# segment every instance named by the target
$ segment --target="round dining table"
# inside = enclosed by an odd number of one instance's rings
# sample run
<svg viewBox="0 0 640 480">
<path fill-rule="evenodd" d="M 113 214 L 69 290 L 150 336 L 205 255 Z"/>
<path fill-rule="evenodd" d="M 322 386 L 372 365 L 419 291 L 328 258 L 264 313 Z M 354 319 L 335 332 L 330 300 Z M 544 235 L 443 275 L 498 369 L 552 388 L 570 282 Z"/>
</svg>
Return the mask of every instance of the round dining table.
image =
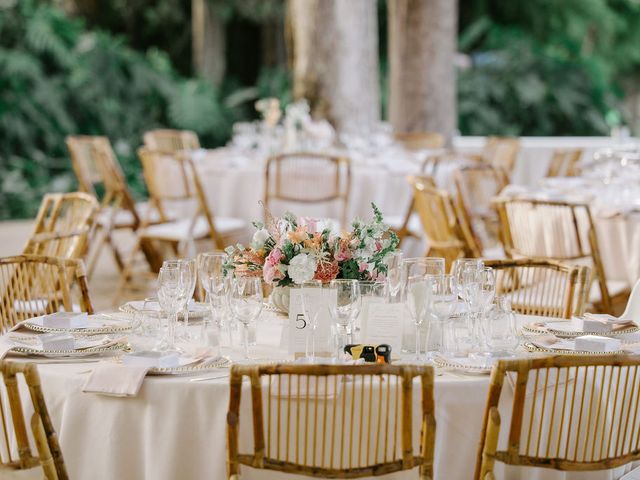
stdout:
<svg viewBox="0 0 640 480">
<path fill-rule="evenodd" d="M 147 376 L 136 397 L 115 397 L 83 392 L 83 387 L 96 363 L 83 362 L 71 363 L 51 360 L 41 362 L 38 368 L 48 409 L 58 436 L 70 478 L 80 480 L 194 480 L 227 478 L 226 419 L 229 400 L 229 369 L 223 369 L 191 376 Z M 435 380 L 436 444 L 434 469 L 436 479 L 472 479 L 473 475 L 490 376 L 443 370 L 437 368 Z M 283 329 L 288 323 L 287 319 L 265 310 L 256 325 L 256 345 L 250 348 L 250 355 L 255 363 L 289 361 L 293 358 L 283 349 Z M 584 475 L 540 469 L 507 468 L 498 462 L 495 470 L 497 479 L 616 479 L 631 469 L 631 465 L 611 471 L 594 472 Z M 246 381 L 243 385 L 240 420 L 240 439 L 241 451 L 251 444 L 251 425 L 250 386 Z M 268 471 L 261 471 L 241 466 L 242 479 L 308 478 Z M 417 478 L 416 469 L 390 475 L 386 478 L 394 479 Z M 223 351 L 233 359 L 242 358 L 242 348 L 225 346 Z M 512 396 L 512 387 L 506 381 L 503 399 L 508 409 Z M 414 388 L 414 412 L 419 411 L 419 388 Z M 536 317 L 518 316 L 518 323 L 535 321 Z M 418 430 L 420 418 L 413 416 Z"/>
</svg>

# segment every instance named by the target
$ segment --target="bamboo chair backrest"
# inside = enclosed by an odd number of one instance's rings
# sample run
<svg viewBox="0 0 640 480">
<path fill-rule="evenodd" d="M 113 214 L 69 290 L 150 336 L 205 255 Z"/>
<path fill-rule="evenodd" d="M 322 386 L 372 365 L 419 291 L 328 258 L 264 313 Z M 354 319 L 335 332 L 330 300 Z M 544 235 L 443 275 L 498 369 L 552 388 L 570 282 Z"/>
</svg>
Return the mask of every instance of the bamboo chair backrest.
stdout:
<svg viewBox="0 0 640 480">
<path fill-rule="evenodd" d="M 549 177 L 565 176 L 563 177 L 576 176 L 578 173 L 578 163 L 582 157 L 583 151 L 582 149 L 567 150 L 565 149 L 559 149 L 554 151 L 551 161 L 548 168 L 546 176 Z"/>
<path fill-rule="evenodd" d="M 72 311 L 76 305 L 84 312 L 92 313 L 93 309 L 89 295 L 84 265 L 81 260 L 35 255 L 21 255 L 9 257 L 0 258 L 0 333 L 4 333 L 12 327 L 23 320 L 45 314 L 61 311 Z"/>
<path fill-rule="evenodd" d="M 149 196 L 150 203 L 158 212 L 160 218 L 164 223 L 176 218 L 187 218 L 191 220 L 193 229 L 199 216 L 203 217 L 207 223 L 210 237 L 218 249 L 224 248 L 223 242 L 215 227 L 213 213 L 208 204 L 204 189 L 201 182 L 197 168 L 189 156 L 179 152 L 172 153 L 149 149 L 143 147 L 137 150 L 143 167 L 143 173 Z"/>
<path fill-rule="evenodd" d="M 444 148 L 445 144 L 445 138 L 442 134 L 434 132 L 409 132 L 407 133 L 396 133 L 394 136 L 397 141 L 403 144 L 404 147 L 409 150 L 419 150 Z"/>
<path fill-rule="evenodd" d="M 46 480 L 67 480 L 68 476 L 56 433 L 52 424 L 40 385 L 40 380 L 36 365 L 31 363 L 0 361 L 0 371 L 3 381 L 5 394 L 0 395 L 0 424 L 2 428 L 2 435 L 0 439 L 0 477 L 3 477 L 2 471 L 9 473 L 9 478 L 13 478 L 11 472 L 36 468 L 42 468 Z M 20 391 L 18 377 L 23 377 L 29 392 L 28 399 Z M 29 437 L 29 432 L 35 445 L 35 456 Z M 28 405 L 26 412 L 24 406 Z"/>
<path fill-rule="evenodd" d="M 589 267 L 574 265 L 551 260 L 527 259 L 507 259 L 505 260 L 485 260 L 485 266 L 493 268 L 496 273 L 496 295 L 503 295 L 510 298 L 514 311 L 523 314 L 559 318 L 570 318 L 574 315 L 582 315 L 587 299 L 587 291 L 589 283 Z"/>
<path fill-rule="evenodd" d="M 72 160 L 74 170 L 78 179 L 81 191 L 87 192 L 97 197 L 95 189 L 96 184 L 103 184 L 104 190 L 100 206 L 102 210 L 112 206 L 114 212 L 120 208 L 128 210 L 133 217 L 133 229 L 137 228 L 140 222 L 139 216 L 135 206 L 135 201 L 129 189 L 123 172 L 108 138 L 103 136 L 80 136 L 67 136 L 66 141 Z"/>
<path fill-rule="evenodd" d="M 520 140 L 516 138 L 499 137 L 491 136 L 488 138 L 482 154 L 484 160 L 491 165 L 501 169 L 510 175 L 515 166 L 520 149 Z"/>
<path fill-rule="evenodd" d="M 144 144 L 148 149 L 174 153 L 179 151 L 188 150 L 196 150 L 200 148 L 200 144 L 197 134 L 194 132 L 186 130 L 162 129 L 158 129 L 149 131 L 144 134 Z"/>
<path fill-rule="evenodd" d="M 433 186 L 433 180 L 429 177 L 414 176 L 409 179 L 414 191 L 414 208 L 421 221 L 429 249 L 426 256 L 439 256 L 445 258 L 447 271 L 455 259 L 465 257 L 479 257 L 481 254 L 470 228 L 450 194 Z"/>
<path fill-rule="evenodd" d="M 476 467 L 476 479 L 493 479 L 492 471 L 496 460 L 510 465 L 529 466 L 571 471 L 588 471 L 609 469 L 640 459 L 640 417 L 638 413 L 640 406 L 640 356 L 572 356 L 564 355 L 499 361 L 493 369 Z M 499 406 L 505 379 L 514 386 L 513 400 L 506 421 L 502 419 Z M 506 443 L 498 440 L 502 424 L 508 429 Z"/>
<path fill-rule="evenodd" d="M 320 204 L 334 202 L 339 202 L 341 206 L 340 220 L 345 226 L 351 182 L 351 173 L 350 162 L 348 158 L 317 153 L 297 152 L 277 155 L 268 159 L 265 170 L 265 205 L 268 209 L 274 201 L 280 201 L 307 204 Z"/>
<path fill-rule="evenodd" d="M 240 465 L 325 478 L 358 478 L 389 473 L 419 467 L 421 480 L 432 479 L 435 430 L 433 384 L 433 368 L 424 366 L 364 365 L 289 365 L 231 366 L 229 409 L 227 417 L 229 478 L 238 478 Z M 253 452 L 241 454 L 239 442 L 240 408 L 244 376 L 250 379 L 253 417 Z M 420 411 L 414 413 L 414 377 L 420 377 Z M 414 430 L 414 415 L 422 420 L 420 433 Z"/>
<path fill-rule="evenodd" d="M 519 256 L 571 261 L 578 263 L 586 263 L 593 268 L 593 274 L 599 284 L 604 308 L 608 310 L 611 304 L 597 236 L 589 206 L 584 204 L 516 198 L 512 199 L 501 198 L 495 201 L 500 217 L 502 239 L 506 255 L 510 257 Z"/>
<path fill-rule="evenodd" d="M 22 253 L 44 255 L 66 258 L 82 258 L 86 253 L 89 240 L 93 232 L 94 218 L 98 208 L 98 202 L 91 195 L 82 192 L 58 193 L 45 194 L 35 221 L 34 230 Z"/>
</svg>

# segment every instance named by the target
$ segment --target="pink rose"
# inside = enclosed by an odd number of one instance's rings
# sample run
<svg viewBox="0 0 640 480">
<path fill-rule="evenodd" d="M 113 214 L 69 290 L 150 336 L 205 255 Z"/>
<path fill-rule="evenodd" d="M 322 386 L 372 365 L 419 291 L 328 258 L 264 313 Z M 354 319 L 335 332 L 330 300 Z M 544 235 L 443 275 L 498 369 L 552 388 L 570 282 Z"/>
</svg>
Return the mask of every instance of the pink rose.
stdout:
<svg viewBox="0 0 640 480">
<path fill-rule="evenodd" d="M 268 261 L 263 268 L 263 278 L 265 282 L 269 283 L 273 283 L 280 280 L 284 279 L 284 275 L 277 267 L 277 265 L 271 265 Z"/>
<path fill-rule="evenodd" d="M 376 241 L 375 245 L 376 249 L 376 251 L 378 251 L 382 250 L 382 245 L 380 241 Z"/>
<path fill-rule="evenodd" d="M 337 261 L 344 261 L 348 260 L 352 258 L 352 254 L 351 251 L 348 246 L 348 242 L 342 241 L 340 241 L 338 247 L 337 251 L 334 257 Z"/>
<path fill-rule="evenodd" d="M 280 263 L 284 257 L 284 256 L 283 252 L 279 249 L 278 250 L 277 248 L 272 250 L 266 258 L 265 265 L 269 265 L 269 266 L 273 267 Z"/>
<path fill-rule="evenodd" d="M 359 272 L 361 273 L 366 271 L 368 267 L 368 264 L 365 262 L 360 262 L 359 265 Z"/>
</svg>

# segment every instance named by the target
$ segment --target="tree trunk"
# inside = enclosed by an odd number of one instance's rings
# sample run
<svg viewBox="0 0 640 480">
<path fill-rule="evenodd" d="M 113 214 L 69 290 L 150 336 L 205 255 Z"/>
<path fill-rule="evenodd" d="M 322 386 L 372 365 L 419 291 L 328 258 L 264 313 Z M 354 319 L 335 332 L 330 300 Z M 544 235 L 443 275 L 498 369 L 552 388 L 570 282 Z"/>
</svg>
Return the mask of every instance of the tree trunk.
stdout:
<svg viewBox="0 0 640 480">
<path fill-rule="evenodd" d="M 223 80 L 226 67 L 225 57 L 226 53 L 225 28 L 224 22 L 216 12 L 209 0 L 192 0 L 192 58 L 194 70 L 200 76 L 208 80 L 214 85 L 219 85 Z"/>
<path fill-rule="evenodd" d="M 451 139 L 457 124 L 456 99 L 456 78 L 454 61 L 457 48 L 457 2 L 453 0 L 388 0 L 388 7 L 390 78 L 389 118 L 396 132 L 438 132 L 444 134 L 447 139 Z"/>
<path fill-rule="evenodd" d="M 289 32 L 293 45 L 292 57 L 294 84 L 294 98 L 307 98 L 310 102 L 315 116 L 325 116 L 339 129 L 370 126 L 380 120 L 380 101 L 377 29 L 377 5 L 375 0 L 289 0 Z"/>
</svg>

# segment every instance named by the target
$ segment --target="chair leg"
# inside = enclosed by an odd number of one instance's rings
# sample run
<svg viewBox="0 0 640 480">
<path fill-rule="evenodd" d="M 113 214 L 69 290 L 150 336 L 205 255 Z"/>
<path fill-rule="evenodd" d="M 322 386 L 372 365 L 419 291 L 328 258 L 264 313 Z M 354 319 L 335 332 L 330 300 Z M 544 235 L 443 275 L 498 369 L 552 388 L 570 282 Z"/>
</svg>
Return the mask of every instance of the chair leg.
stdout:
<svg viewBox="0 0 640 480">
<path fill-rule="evenodd" d="M 137 238 L 127 261 L 123 266 L 123 269 L 121 270 L 119 283 L 114 300 L 114 305 L 122 297 L 126 289 L 129 285 L 129 281 L 131 277 L 132 270 L 135 260 L 136 255 L 140 249 L 141 243 L 141 239 Z"/>
<path fill-rule="evenodd" d="M 87 278 L 91 280 L 96 267 L 103 247 L 106 240 L 106 232 L 103 228 L 99 227 L 100 232 L 97 232 L 100 236 L 98 240 L 96 247 L 95 245 L 93 256 L 92 254 L 88 260 Z"/>
<path fill-rule="evenodd" d="M 497 407 L 492 407 L 489 412 L 487 429 L 485 438 L 484 449 L 482 453 L 482 460 L 480 474 L 477 480 L 493 480 L 494 478 L 493 470 L 495 462 L 495 455 L 497 448 L 501 420 Z"/>
</svg>

